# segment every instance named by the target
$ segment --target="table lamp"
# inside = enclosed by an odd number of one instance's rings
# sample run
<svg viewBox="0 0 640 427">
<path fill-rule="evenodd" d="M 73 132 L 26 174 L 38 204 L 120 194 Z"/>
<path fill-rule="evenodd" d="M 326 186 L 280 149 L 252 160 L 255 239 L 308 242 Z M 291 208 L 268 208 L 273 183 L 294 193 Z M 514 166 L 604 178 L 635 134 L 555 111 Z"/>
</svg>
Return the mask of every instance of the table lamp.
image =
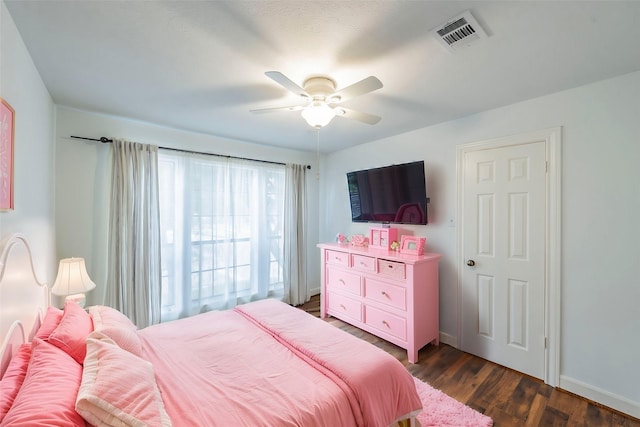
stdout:
<svg viewBox="0 0 640 427">
<path fill-rule="evenodd" d="M 83 308 L 86 298 L 84 293 L 96 288 L 95 284 L 90 278 L 86 270 L 84 258 L 67 258 L 60 260 L 58 273 L 53 287 L 51 291 L 53 295 L 66 296 L 65 301 L 70 300 L 77 302 Z"/>
</svg>

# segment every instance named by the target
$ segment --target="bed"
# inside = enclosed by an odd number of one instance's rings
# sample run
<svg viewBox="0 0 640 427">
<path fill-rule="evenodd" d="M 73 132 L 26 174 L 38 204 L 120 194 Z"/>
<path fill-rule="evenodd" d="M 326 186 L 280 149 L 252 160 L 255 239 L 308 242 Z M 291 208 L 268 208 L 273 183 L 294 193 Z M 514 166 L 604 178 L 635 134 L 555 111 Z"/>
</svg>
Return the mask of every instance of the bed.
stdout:
<svg viewBox="0 0 640 427">
<path fill-rule="evenodd" d="M 84 309 L 70 301 L 60 310 L 50 306 L 48 290 L 37 277 L 26 237 L 13 235 L 2 241 L 0 255 L 0 332 L 4 338 L 0 356 L 0 426 L 78 425 L 115 426 L 362 426 L 418 425 L 415 417 L 422 407 L 411 376 L 400 362 L 383 351 L 302 311 L 275 300 L 264 300 L 243 305 L 231 310 L 211 312 L 138 330 L 125 315 L 109 307 L 95 306 Z"/>
</svg>

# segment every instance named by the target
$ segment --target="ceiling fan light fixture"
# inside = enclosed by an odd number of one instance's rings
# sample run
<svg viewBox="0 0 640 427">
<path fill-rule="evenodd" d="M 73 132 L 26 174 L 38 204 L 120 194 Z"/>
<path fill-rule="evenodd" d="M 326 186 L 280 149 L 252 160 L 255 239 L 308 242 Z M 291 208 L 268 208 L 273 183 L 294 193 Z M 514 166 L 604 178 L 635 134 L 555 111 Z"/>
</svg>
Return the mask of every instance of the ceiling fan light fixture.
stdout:
<svg viewBox="0 0 640 427">
<path fill-rule="evenodd" d="M 335 117 L 336 113 L 334 109 L 330 107 L 323 101 L 313 101 L 310 105 L 302 110 L 301 115 L 309 125 L 315 128 L 320 128 L 325 126 Z"/>
<path fill-rule="evenodd" d="M 301 111 L 301 115 L 310 126 L 316 129 L 320 129 L 330 123 L 333 117 L 337 116 L 362 122 L 367 124 L 374 125 L 380 121 L 381 117 L 341 107 L 337 105 L 343 102 L 379 89 L 383 87 L 382 83 L 375 76 L 370 76 L 337 91 L 335 81 L 325 76 L 313 76 L 305 80 L 303 86 L 301 87 L 283 74 L 277 71 L 269 71 L 264 74 L 292 93 L 305 99 L 304 105 L 286 107 L 264 108 L 250 111 L 256 113 L 282 111 Z"/>
</svg>

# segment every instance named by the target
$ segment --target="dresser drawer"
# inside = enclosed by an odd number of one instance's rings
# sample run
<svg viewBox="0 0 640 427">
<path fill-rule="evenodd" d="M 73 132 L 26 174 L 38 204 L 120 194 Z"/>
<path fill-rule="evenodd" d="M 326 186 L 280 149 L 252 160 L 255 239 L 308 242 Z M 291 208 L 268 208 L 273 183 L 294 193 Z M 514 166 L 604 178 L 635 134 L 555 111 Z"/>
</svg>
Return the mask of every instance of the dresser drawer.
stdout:
<svg viewBox="0 0 640 427">
<path fill-rule="evenodd" d="M 382 310 L 369 306 L 365 306 L 365 322 L 366 324 L 386 333 L 394 336 L 402 340 L 406 340 L 406 319 L 386 312 Z"/>
<path fill-rule="evenodd" d="M 367 256 L 352 254 L 352 264 L 353 268 L 359 270 L 364 271 L 375 272 L 376 263 L 375 262 L 375 258 Z"/>
<path fill-rule="evenodd" d="M 349 254 L 345 252 L 336 251 L 330 250 L 325 250 L 326 264 L 340 265 L 345 267 L 349 267 Z"/>
<path fill-rule="evenodd" d="M 406 310 L 406 288 L 386 283 L 371 279 L 366 279 L 365 284 L 365 297 L 369 300 L 380 302 L 402 310 Z"/>
<path fill-rule="evenodd" d="M 362 321 L 362 305 L 360 302 L 336 293 L 329 292 L 327 295 L 327 310 L 329 313 L 339 317 L 342 316 L 347 316 L 358 321 Z"/>
<path fill-rule="evenodd" d="M 405 279 L 405 264 L 401 262 L 398 262 L 381 259 L 378 259 L 378 270 L 379 274 L 390 277 L 398 279 Z"/>
<path fill-rule="evenodd" d="M 330 290 L 337 290 L 349 292 L 358 296 L 362 295 L 362 281 L 359 275 L 340 270 L 335 268 L 327 267 L 326 273 L 327 289 Z"/>
</svg>

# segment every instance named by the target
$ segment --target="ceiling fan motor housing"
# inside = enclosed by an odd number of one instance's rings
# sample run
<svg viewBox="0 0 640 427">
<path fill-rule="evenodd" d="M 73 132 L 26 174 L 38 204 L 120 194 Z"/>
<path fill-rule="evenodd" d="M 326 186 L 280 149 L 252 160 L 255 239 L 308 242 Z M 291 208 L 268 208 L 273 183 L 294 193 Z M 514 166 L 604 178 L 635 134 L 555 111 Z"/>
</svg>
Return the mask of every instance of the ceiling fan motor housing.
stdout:
<svg viewBox="0 0 640 427">
<path fill-rule="evenodd" d="M 335 82 L 331 79 L 324 77 L 311 77 L 305 81 L 303 86 L 305 91 L 315 100 L 325 100 L 330 95 L 335 92 Z"/>
</svg>

